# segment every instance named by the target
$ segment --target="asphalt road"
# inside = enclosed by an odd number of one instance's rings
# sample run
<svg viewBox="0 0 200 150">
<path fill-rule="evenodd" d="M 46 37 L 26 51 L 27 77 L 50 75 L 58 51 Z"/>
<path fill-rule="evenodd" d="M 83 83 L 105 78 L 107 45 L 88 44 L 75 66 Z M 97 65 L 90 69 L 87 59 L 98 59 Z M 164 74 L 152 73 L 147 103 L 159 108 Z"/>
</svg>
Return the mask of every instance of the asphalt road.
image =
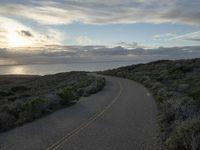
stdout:
<svg viewBox="0 0 200 150">
<path fill-rule="evenodd" d="M 4 133 L 0 134 L 0 150 L 75 150 L 158 150 L 157 143 L 158 128 L 156 122 L 156 116 L 157 110 L 153 99 L 148 90 L 141 85 L 135 82 L 129 80 L 111 77 L 106 77 L 107 83 L 103 91 L 86 98 L 82 98 L 77 104 L 71 106 L 53 113 L 47 116 Z"/>
</svg>

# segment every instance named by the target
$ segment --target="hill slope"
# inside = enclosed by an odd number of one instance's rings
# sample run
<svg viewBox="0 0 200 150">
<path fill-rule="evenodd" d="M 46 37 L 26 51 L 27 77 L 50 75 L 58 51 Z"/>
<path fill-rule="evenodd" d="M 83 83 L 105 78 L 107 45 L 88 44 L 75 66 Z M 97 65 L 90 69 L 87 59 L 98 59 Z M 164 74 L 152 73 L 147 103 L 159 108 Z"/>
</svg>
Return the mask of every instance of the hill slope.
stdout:
<svg viewBox="0 0 200 150">
<path fill-rule="evenodd" d="M 15 75 L 4 75 L 0 76 L 0 132 L 8 129 L 22 124 L 26 122 L 31 121 L 56 110 L 64 107 L 69 104 L 74 103 L 78 101 L 79 97 L 83 96 L 87 96 L 96 92 L 102 89 L 105 83 L 104 78 L 91 76 L 84 72 L 70 72 L 68 73 L 61 73 L 53 75 L 37 76 Z"/>
<path fill-rule="evenodd" d="M 174 61 L 166 60 L 157 61 L 146 64 L 141 64 L 118 68 L 119 69 L 108 70 L 100 73 L 107 75 L 116 76 L 126 78 L 137 81 L 141 83 L 150 89 L 153 94 L 160 112 L 159 116 L 159 120 L 161 132 L 161 137 L 166 147 L 171 150 L 189 150 L 191 149 L 196 150 L 200 149 L 200 59 L 193 59 L 189 60 L 178 60 Z"/>
</svg>

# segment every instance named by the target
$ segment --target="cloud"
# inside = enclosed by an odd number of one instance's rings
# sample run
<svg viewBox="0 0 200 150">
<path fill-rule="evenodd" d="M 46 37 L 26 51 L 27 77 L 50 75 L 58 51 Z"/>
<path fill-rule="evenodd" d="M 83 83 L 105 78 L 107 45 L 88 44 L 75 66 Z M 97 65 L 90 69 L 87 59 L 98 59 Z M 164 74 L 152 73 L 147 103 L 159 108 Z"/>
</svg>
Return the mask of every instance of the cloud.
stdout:
<svg viewBox="0 0 200 150">
<path fill-rule="evenodd" d="M 30 5 L 16 4 L 14 5 L 12 4 L 1 7 L 0 8 L 0 13 L 4 14 L 6 16 L 10 16 L 10 15 L 23 17 L 26 18 L 33 20 L 41 24 L 47 24 L 52 25 L 63 24 L 67 24 L 80 19 L 81 18 L 77 16 L 81 16 L 79 15 L 82 13 L 77 10 L 73 10 L 62 8 L 58 8 L 61 7 L 56 5 L 52 6 L 48 6 L 49 4 L 50 3 L 43 5 Z M 50 4 L 52 4 L 51 2 Z"/>
<path fill-rule="evenodd" d="M 98 40 L 95 40 L 90 38 L 86 36 L 78 36 L 75 40 L 78 45 L 97 45 L 102 43 Z"/>
<path fill-rule="evenodd" d="M 155 34 L 153 38 L 157 40 L 163 39 L 167 39 L 177 36 L 177 34 L 173 33 L 166 33 L 164 34 L 160 34 L 156 35 Z"/>
<path fill-rule="evenodd" d="M 22 47 L 31 46 L 42 46 L 51 44 L 62 44 L 63 38 L 64 40 L 64 35 L 60 31 L 49 28 L 44 29 L 43 32 L 36 31 L 36 30 L 21 23 L 13 19 L 5 17 L 1 17 L 0 15 L 0 47 L 11 47 L 24 46 Z"/>
<path fill-rule="evenodd" d="M 65 38 L 64 33 L 54 29 L 59 29 L 58 25 L 74 23 L 75 22 L 79 22 L 87 24 L 93 24 L 97 25 L 112 24 L 141 23 L 179 23 L 199 26 L 200 22 L 200 0 L 193 0 L 191 3 L 187 0 L 125 0 L 76 0 L 77 1 L 69 0 L 63 0 L 55 1 L 51 0 L 43 1 L 31 0 L 27 1 L 21 0 L 16 1 L 0 1 L 0 47 L 6 47 L 13 46 L 11 47 L 22 46 L 36 46 L 64 44 L 62 43 Z M 102 42 L 86 36 L 79 36 L 74 40 L 77 44 L 84 45 L 94 45 L 101 44 Z M 156 35 L 154 39 L 166 39 L 174 38 L 179 35 L 171 35 L 174 33 L 168 33 L 165 35 Z M 137 47 L 136 43 L 120 43 L 119 41 L 118 46 L 123 46 L 131 48 Z M 184 37 L 184 40 L 199 41 L 199 35 L 188 38 Z M 18 38 L 18 41 L 14 40 Z M 11 44 L 15 41 L 15 44 Z"/>
<path fill-rule="evenodd" d="M 199 42 L 200 40 L 200 31 L 196 31 L 196 32 L 187 33 L 185 34 L 179 35 L 175 33 L 168 33 L 156 35 L 153 36 L 154 40 L 160 40 L 173 41 L 171 40 L 176 41 L 188 41 Z"/>
<path fill-rule="evenodd" d="M 21 36 L 33 37 L 32 33 L 29 31 L 21 30 L 23 31 L 19 31 L 19 34 L 23 35 Z"/>
<path fill-rule="evenodd" d="M 140 61 L 148 59 L 152 60 L 165 59 L 170 59 L 191 58 L 195 58 L 200 57 L 200 46 L 176 47 L 167 48 L 165 47 L 146 49 L 138 47 L 137 48 L 129 49 L 120 46 L 112 47 L 112 48 L 105 46 L 94 46 L 96 45 L 90 46 L 50 46 L 43 47 L 37 48 L 24 48 L 12 50 L 8 49 L 0 49 L 0 65 L 24 64 L 47 64 L 66 63 L 81 62 L 114 61 L 127 61 L 127 60 L 131 61 L 136 60 Z"/>
<path fill-rule="evenodd" d="M 121 46 L 127 48 L 134 48 L 138 47 L 138 43 L 136 42 L 129 43 L 125 42 L 119 42 L 114 45 L 119 46 Z"/>
<path fill-rule="evenodd" d="M 29 3 L 23 4 L 24 3 L 11 4 L 7 3 L 1 6 L 0 7 L 0 13 L 5 16 L 11 16 L 27 18 L 35 21 L 41 24 L 55 25 L 58 24 L 68 24 L 74 22 L 80 22 L 90 24 L 108 24 L 131 23 L 178 23 L 194 25 L 200 25 L 200 10 L 199 8 L 200 4 L 200 0 L 187 1 L 189 0 L 167 0 L 163 1 L 157 0 L 101 0 L 78 0 L 74 1 L 70 0 L 52 1 L 53 0 L 43 1 L 39 1 L 33 0 Z"/>
<path fill-rule="evenodd" d="M 200 40 L 200 31 L 195 32 L 189 33 L 183 35 L 175 36 L 169 39 L 172 40 L 183 40 L 192 41 L 199 42 Z"/>
</svg>

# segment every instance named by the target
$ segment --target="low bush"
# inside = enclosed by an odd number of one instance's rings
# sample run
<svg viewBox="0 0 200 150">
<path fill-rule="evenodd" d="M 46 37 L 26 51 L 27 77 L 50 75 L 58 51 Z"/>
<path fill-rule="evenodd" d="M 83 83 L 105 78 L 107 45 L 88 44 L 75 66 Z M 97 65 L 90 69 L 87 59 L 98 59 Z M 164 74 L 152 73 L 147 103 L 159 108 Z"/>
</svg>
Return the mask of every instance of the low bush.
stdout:
<svg viewBox="0 0 200 150">
<path fill-rule="evenodd" d="M 195 119 L 188 120 L 183 123 L 172 132 L 172 133 L 166 141 L 167 149 L 170 150 L 199 150 L 200 146 L 200 118 L 193 118 Z"/>
<path fill-rule="evenodd" d="M 0 91 L 0 96 L 4 97 L 7 96 L 13 95 L 13 93 L 2 91 Z"/>
<path fill-rule="evenodd" d="M 27 100 L 26 102 L 22 103 L 17 107 L 17 111 L 16 114 L 15 114 L 18 120 L 18 124 L 22 123 L 29 120 L 32 120 L 46 113 L 47 111 L 47 104 L 46 106 L 47 100 L 42 99 L 38 98 L 33 98 L 35 99 Z"/>
<path fill-rule="evenodd" d="M 71 86 L 69 86 L 65 87 L 60 93 L 57 94 L 61 97 L 61 104 L 66 105 L 66 104 L 75 103 L 77 100 L 78 102 L 78 97 L 76 93 L 76 89 L 75 88 Z"/>
<path fill-rule="evenodd" d="M 104 87 L 105 83 L 105 78 L 93 77 L 93 80 L 90 79 L 90 80 L 81 81 L 81 82 L 67 86 L 60 92 L 56 93 L 61 97 L 61 104 L 65 104 L 64 105 L 72 103 L 76 103 L 78 100 L 80 96 L 88 96 L 95 93 L 99 91 Z"/>
<path fill-rule="evenodd" d="M 100 79 L 96 79 L 95 82 L 94 82 L 89 86 L 86 88 L 85 89 L 83 93 L 83 96 L 87 96 L 95 93 L 101 90 L 102 90 L 103 86 L 104 88 L 105 82 L 105 78 L 98 78 Z"/>
<path fill-rule="evenodd" d="M 196 88 L 193 88 L 191 92 L 190 94 L 189 92 L 189 96 L 190 96 L 196 100 L 199 105 L 200 105 L 200 87 Z"/>
<path fill-rule="evenodd" d="M 16 87 L 12 87 L 11 90 L 13 92 L 22 92 L 30 90 L 28 87 L 22 86 L 14 86 Z"/>
</svg>

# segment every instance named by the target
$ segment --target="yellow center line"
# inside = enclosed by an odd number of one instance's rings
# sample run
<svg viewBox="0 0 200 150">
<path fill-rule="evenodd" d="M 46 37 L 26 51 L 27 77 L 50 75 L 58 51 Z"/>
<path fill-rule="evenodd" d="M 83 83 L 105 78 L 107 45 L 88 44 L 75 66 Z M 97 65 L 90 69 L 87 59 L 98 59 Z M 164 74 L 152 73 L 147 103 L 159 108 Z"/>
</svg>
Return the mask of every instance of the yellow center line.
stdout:
<svg viewBox="0 0 200 150">
<path fill-rule="evenodd" d="M 47 150 L 55 150 L 57 149 L 63 144 L 74 136 L 78 134 L 81 131 L 87 127 L 91 124 L 106 112 L 117 100 L 120 96 L 122 92 L 123 88 L 122 90 L 122 86 L 120 82 L 118 82 L 118 84 L 120 88 L 120 89 L 117 95 L 112 102 L 108 104 L 110 105 L 105 106 L 103 110 L 102 111 L 97 113 L 90 118 L 85 122 L 80 125 L 80 126 L 73 130 L 69 133 L 67 134 L 56 142 L 46 149 Z"/>
</svg>

